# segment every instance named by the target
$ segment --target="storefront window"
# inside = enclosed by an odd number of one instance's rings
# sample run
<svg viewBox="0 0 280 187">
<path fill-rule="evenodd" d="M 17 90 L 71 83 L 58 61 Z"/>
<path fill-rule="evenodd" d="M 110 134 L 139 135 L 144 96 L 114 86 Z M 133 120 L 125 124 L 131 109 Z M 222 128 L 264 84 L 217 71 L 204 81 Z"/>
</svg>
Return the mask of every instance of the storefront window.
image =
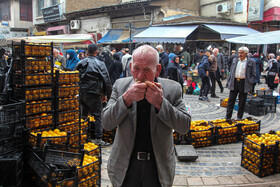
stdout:
<svg viewBox="0 0 280 187">
<path fill-rule="evenodd" d="M 20 20 L 23 21 L 31 21 L 33 20 L 32 15 L 32 1 L 26 0 L 20 0 Z"/>
<path fill-rule="evenodd" d="M 44 0 L 38 0 L 37 5 L 38 5 L 37 9 L 38 7 L 38 16 L 42 16 L 43 15 L 42 12 L 42 8 L 44 8 Z"/>
<path fill-rule="evenodd" d="M 9 21 L 10 19 L 10 1 L 8 1 L 0 0 L 0 21 Z"/>
</svg>

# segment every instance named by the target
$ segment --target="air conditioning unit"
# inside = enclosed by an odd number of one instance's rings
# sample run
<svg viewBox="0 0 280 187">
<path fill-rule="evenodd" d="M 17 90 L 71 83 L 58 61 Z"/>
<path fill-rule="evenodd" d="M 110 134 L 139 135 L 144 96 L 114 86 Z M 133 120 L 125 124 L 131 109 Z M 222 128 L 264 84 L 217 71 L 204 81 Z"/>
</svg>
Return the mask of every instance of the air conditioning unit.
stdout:
<svg viewBox="0 0 280 187">
<path fill-rule="evenodd" d="M 76 30 L 80 29 L 80 24 L 81 26 L 80 20 L 71 20 L 70 23 L 70 29 L 72 30 Z"/>
<path fill-rule="evenodd" d="M 216 9 L 217 13 L 228 13 L 229 12 L 229 8 L 228 3 L 221 3 L 216 5 Z"/>
</svg>

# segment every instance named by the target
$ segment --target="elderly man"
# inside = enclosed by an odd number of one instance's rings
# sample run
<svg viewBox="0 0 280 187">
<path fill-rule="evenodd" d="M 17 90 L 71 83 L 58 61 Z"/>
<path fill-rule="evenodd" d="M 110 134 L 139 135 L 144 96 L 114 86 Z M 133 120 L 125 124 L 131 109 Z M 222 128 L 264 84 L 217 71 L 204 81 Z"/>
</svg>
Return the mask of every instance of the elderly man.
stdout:
<svg viewBox="0 0 280 187">
<path fill-rule="evenodd" d="M 115 83 L 111 97 L 106 107 L 103 111 L 102 121 L 105 129 L 110 130 L 117 127 L 116 136 L 108 163 L 108 173 L 111 181 L 114 187 L 124 186 L 123 187 L 139 186 L 168 187 L 172 186 L 175 172 L 175 156 L 172 131 L 173 129 L 180 133 L 185 134 L 189 129 L 191 118 L 187 112 L 181 97 L 182 90 L 181 86 L 176 82 L 171 80 L 159 78 L 161 67 L 159 63 L 159 56 L 156 50 L 148 45 L 142 45 L 133 52 L 132 61 L 130 68 L 133 77 L 118 79 Z"/>
<path fill-rule="evenodd" d="M 65 70 L 66 68 L 66 58 L 63 56 L 59 54 L 59 50 L 55 49 L 53 49 L 53 55 L 54 59 L 53 57 L 54 66 L 60 69 Z"/>
<path fill-rule="evenodd" d="M 159 56 L 161 59 L 164 65 L 164 68 L 166 71 L 167 74 L 167 67 L 169 62 L 169 58 L 167 53 L 165 52 L 163 47 L 162 45 L 158 45 L 157 47 L 156 45 L 156 48 L 159 54 Z"/>
<path fill-rule="evenodd" d="M 256 65 L 254 60 L 248 57 L 249 49 L 246 47 L 240 47 L 238 51 L 239 58 L 234 58 L 233 62 L 232 63 L 229 77 L 228 82 L 228 89 L 230 90 L 228 103 L 226 115 L 226 119 L 231 119 L 234 106 L 237 96 L 239 93 L 239 97 L 238 110 L 237 117 L 238 119 L 242 119 L 245 107 L 246 100 L 247 96 L 247 93 L 251 91 L 253 87 L 255 78 L 256 76 Z"/>
<path fill-rule="evenodd" d="M 214 48 L 212 52 L 214 54 L 210 55 L 209 60 L 211 65 L 210 66 L 209 74 L 211 82 L 211 86 L 210 90 L 211 94 L 211 97 L 216 98 L 220 98 L 216 95 L 215 91 L 216 85 L 216 79 L 217 63 L 217 55 L 219 51 L 217 48 Z"/>
</svg>

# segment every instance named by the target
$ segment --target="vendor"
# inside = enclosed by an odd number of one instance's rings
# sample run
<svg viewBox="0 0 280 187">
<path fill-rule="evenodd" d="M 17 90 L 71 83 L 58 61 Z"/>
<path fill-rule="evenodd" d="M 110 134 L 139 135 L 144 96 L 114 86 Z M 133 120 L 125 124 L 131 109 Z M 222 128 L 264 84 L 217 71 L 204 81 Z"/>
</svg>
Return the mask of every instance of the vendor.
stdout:
<svg viewBox="0 0 280 187">
<path fill-rule="evenodd" d="M 53 57 L 54 67 L 58 67 L 56 68 L 64 70 L 66 69 L 66 58 L 63 56 L 59 54 L 59 50 L 55 49 L 53 49 Z"/>
</svg>

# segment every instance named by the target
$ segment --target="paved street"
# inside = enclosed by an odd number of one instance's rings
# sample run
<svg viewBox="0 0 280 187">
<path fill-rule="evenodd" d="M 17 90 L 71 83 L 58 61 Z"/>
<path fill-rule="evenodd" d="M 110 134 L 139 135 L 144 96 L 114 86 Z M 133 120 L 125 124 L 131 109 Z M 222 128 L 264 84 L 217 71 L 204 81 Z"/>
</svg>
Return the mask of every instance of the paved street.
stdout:
<svg viewBox="0 0 280 187">
<path fill-rule="evenodd" d="M 249 186 L 280 186 L 280 174 L 269 176 L 270 177 L 259 178 L 240 166 L 241 158 L 241 152 L 242 142 L 227 144 L 202 148 L 197 148 L 196 150 L 199 157 L 195 162 L 183 162 L 177 161 L 176 168 L 176 174 L 173 186 Z M 224 89 L 224 93 L 220 93 L 219 88 L 216 88 L 216 93 L 220 98 L 217 99 L 209 98 L 212 102 L 199 101 L 197 95 L 184 95 L 184 99 L 186 106 L 190 106 L 192 115 L 192 120 L 198 120 L 202 119 L 207 120 L 211 120 L 225 118 L 226 109 L 219 106 L 220 99 L 228 97 L 228 88 Z M 280 108 L 279 104 L 277 108 L 277 113 L 270 113 L 265 116 L 254 117 L 261 120 L 261 132 L 267 132 L 271 130 L 280 130 L 279 120 L 280 120 L 279 114 Z M 102 180 L 102 186 L 111 186 L 107 172 L 107 161 L 110 153 L 111 147 L 103 149 Z M 257 89 L 261 87 L 267 87 L 263 84 L 261 85 L 257 85 Z M 234 111 L 233 118 L 236 118 L 236 111 Z M 249 116 L 246 112 L 244 116 L 245 117 Z"/>
</svg>

